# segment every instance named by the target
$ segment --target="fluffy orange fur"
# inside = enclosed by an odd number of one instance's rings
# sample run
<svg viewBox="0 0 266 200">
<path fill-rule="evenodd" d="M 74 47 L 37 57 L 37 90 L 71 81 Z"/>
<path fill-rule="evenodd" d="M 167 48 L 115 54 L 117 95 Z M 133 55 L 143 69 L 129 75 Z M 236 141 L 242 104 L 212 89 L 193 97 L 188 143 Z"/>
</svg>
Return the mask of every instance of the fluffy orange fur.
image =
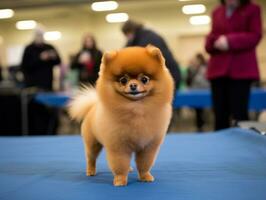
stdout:
<svg viewBox="0 0 266 200">
<path fill-rule="evenodd" d="M 96 174 L 96 160 L 103 146 L 106 150 L 108 164 L 114 176 L 113 184 L 116 186 L 122 186 L 127 185 L 127 178 L 130 167 L 131 154 L 135 154 L 135 159 L 140 181 L 151 182 L 155 178 L 151 175 L 150 171 L 165 135 L 170 121 L 172 109 L 171 106 L 174 88 L 173 80 L 167 68 L 166 68 L 164 59 L 159 49 L 150 45 L 145 48 L 139 47 L 131 47 L 107 53 L 103 56 L 98 80 L 96 84 L 96 89 L 92 88 L 85 88 L 71 101 L 69 109 L 70 115 L 77 120 L 82 120 L 81 130 L 84 142 L 87 164 L 87 175 L 92 176 Z"/>
</svg>

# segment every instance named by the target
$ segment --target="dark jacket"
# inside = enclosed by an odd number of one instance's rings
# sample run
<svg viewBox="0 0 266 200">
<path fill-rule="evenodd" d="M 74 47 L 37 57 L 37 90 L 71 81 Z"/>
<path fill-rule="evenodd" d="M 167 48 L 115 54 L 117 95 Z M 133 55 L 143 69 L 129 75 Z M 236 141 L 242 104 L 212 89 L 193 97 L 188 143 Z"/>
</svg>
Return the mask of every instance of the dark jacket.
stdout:
<svg viewBox="0 0 266 200">
<path fill-rule="evenodd" d="M 84 82 L 88 82 L 93 85 L 94 85 L 96 81 L 98 78 L 98 73 L 100 69 L 102 54 L 102 52 L 101 51 L 97 49 L 93 49 L 93 50 L 83 48 L 82 50 L 78 52 L 78 53 L 74 58 L 71 64 L 71 69 L 78 69 L 79 73 L 79 81 Z M 90 74 L 86 73 L 87 70 L 85 65 L 82 64 L 78 62 L 78 60 L 80 56 L 84 51 L 88 51 L 88 53 L 90 53 L 93 63 L 92 69 L 92 73 Z"/>
<path fill-rule="evenodd" d="M 165 58 L 167 68 L 168 68 L 171 74 L 174 79 L 176 88 L 178 88 L 180 81 L 181 77 L 179 67 L 177 63 L 169 49 L 166 43 L 163 38 L 154 32 L 150 30 L 142 28 L 140 28 L 140 29 L 136 31 L 135 36 L 133 40 L 128 42 L 126 46 L 140 46 L 144 47 L 148 45 L 149 44 L 151 44 L 159 48 Z"/>
<path fill-rule="evenodd" d="M 54 47 L 48 44 L 37 45 L 33 43 L 32 43 L 25 48 L 23 56 L 22 61 L 21 67 L 24 75 L 25 86 L 28 87 L 34 86 L 43 89 L 48 90 L 52 90 L 53 72 L 53 67 L 56 65 L 60 64 L 61 61 L 59 56 L 57 52 Z M 53 50 L 57 53 L 57 58 L 52 60 L 45 61 L 41 60 L 40 55 L 43 52 L 48 50 Z"/>
<path fill-rule="evenodd" d="M 0 81 L 2 81 L 2 68 L 0 64 Z"/>
<path fill-rule="evenodd" d="M 226 15 L 226 7 L 223 5 L 221 5 L 215 9 L 212 15 L 212 29 L 210 33 L 207 37 L 206 44 L 205 46 L 208 53 L 211 55 L 208 66 L 207 75 L 208 79 L 213 79 L 221 77 L 229 77 L 235 79 L 258 79 L 259 75 L 258 66 L 256 56 L 256 48 L 262 36 L 262 31 L 261 12 L 259 6 L 252 3 L 239 7 L 233 12 L 232 16 L 228 17 Z M 220 51 L 214 48 L 214 43 L 220 35 L 226 35 L 229 45 L 229 50 L 225 52 Z"/>
</svg>

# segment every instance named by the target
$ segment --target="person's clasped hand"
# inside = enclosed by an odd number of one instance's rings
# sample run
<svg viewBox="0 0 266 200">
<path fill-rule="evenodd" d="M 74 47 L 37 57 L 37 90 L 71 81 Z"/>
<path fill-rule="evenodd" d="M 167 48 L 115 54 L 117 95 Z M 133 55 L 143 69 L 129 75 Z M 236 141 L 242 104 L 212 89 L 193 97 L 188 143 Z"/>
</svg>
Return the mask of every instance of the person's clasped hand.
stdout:
<svg viewBox="0 0 266 200">
<path fill-rule="evenodd" d="M 52 59 L 56 59 L 57 57 L 57 55 L 55 51 L 54 50 L 50 50 L 48 51 L 49 55 L 49 58 Z"/>
<path fill-rule="evenodd" d="M 40 55 L 40 59 L 44 61 L 46 61 L 50 59 L 50 56 L 48 51 L 43 51 Z"/>
<path fill-rule="evenodd" d="M 219 50 L 224 51 L 225 51 L 229 50 L 229 46 L 228 41 L 225 35 L 221 35 L 214 43 L 214 47 Z"/>
<path fill-rule="evenodd" d="M 83 64 L 90 61 L 91 59 L 91 55 L 89 53 L 85 52 L 83 52 L 79 57 L 78 62 L 79 60 L 79 63 Z"/>
<path fill-rule="evenodd" d="M 57 55 L 55 51 L 53 50 L 46 50 L 48 51 L 43 51 L 40 55 L 41 60 L 45 61 L 52 60 L 56 59 L 57 57 Z"/>
</svg>

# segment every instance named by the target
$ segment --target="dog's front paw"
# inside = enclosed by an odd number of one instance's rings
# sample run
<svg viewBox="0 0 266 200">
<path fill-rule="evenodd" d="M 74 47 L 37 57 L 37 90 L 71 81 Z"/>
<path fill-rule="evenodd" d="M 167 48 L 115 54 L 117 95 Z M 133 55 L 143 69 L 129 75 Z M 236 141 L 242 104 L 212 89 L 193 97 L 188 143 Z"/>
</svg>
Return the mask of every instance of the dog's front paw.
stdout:
<svg viewBox="0 0 266 200">
<path fill-rule="evenodd" d="M 87 168 L 86 175 L 89 176 L 95 176 L 96 174 L 96 169 L 94 168 Z"/>
<path fill-rule="evenodd" d="M 127 184 L 127 176 L 121 175 L 117 175 L 114 177 L 113 184 L 115 186 L 126 186 Z"/>
<path fill-rule="evenodd" d="M 147 173 L 139 174 L 139 180 L 143 182 L 153 182 L 155 180 L 153 176 L 152 176 L 150 172 L 145 172 Z"/>
</svg>

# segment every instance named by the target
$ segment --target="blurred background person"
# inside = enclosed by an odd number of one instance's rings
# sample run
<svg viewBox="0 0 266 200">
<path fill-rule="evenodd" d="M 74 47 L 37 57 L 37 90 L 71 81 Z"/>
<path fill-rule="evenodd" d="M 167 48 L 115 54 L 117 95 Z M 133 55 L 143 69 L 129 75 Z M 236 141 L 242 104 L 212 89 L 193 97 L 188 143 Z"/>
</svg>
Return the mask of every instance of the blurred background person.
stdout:
<svg viewBox="0 0 266 200">
<path fill-rule="evenodd" d="M 52 91 L 53 85 L 54 67 L 60 64 L 61 60 L 57 51 L 52 45 L 45 43 L 44 36 L 44 32 L 41 28 L 37 28 L 34 33 L 34 39 L 32 43 L 26 47 L 23 54 L 21 68 L 24 75 L 25 88 L 33 87 L 38 90 Z M 50 108 L 46 106 L 35 101 L 33 97 L 29 99 L 28 109 L 29 127 L 28 134 L 33 135 L 39 135 L 56 134 L 59 121 L 59 116 L 58 109 L 54 108 Z"/>
<path fill-rule="evenodd" d="M 250 87 L 253 80 L 259 80 L 259 74 L 256 56 L 256 48 L 262 36 L 262 32 L 261 11 L 260 7 L 249 0 L 221 0 L 221 5 L 215 9 L 212 15 L 212 26 L 211 31 L 207 37 L 206 42 L 206 49 L 210 56 L 210 60 L 208 65 L 207 76 L 211 83 L 212 97 L 215 116 L 215 130 L 227 128 L 230 126 L 230 120 L 231 114 L 234 121 L 248 120 L 248 107 L 249 103 Z"/>
<path fill-rule="evenodd" d="M 187 76 L 186 81 L 188 88 L 193 89 L 204 89 L 209 88 L 209 83 L 207 79 L 206 78 L 206 72 L 207 64 L 204 55 L 201 53 L 199 53 L 195 55 L 190 61 L 187 72 Z M 196 118 L 196 124 L 198 133 L 203 131 L 203 127 L 205 123 L 204 116 L 204 110 L 201 108 L 195 108 Z"/>
<path fill-rule="evenodd" d="M 180 81 L 181 78 L 179 66 L 173 56 L 164 39 L 159 35 L 153 31 L 145 28 L 142 24 L 132 20 L 128 20 L 128 21 L 124 23 L 122 27 L 122 31 L 126 37 L 127 38 L 127 42 L 126 46 L 140 46 L 144 47 L 148 45 L 149 44 L 151 44 L 157 47 L 161 50 L 164 57 L 165 57 L 166 65 L 174 79 L 176 88 L 178 88 Z"/>
<path fill-rule="evenodd" d="M 203 54 L 202 53 L 198 53 L 189 61 L 189 65 L 187 71 L 187 75 L 186 82 L 188 87 L 194 89 L 201 89 L 208 88 L 209 86 L 209 82 L 206 78 L 207 63 L 205 58 Z"/>
<path fill-rule="evenodd" d="M 3 67 L 0 59 L 0 80 L 1 82 L 3 78 L 2 77 L 2 67 Z"/>
<path fill-rule="evenodd" d="M 45 43 L 44 38 L 44 31 L 39 28 L 35 30 L 33 42 L 27 46 L 24 51 L 22 61 L 21 68 L 24 75 L 25 87 L 35 87 L 46 90 L 52 90 L 53 76 L 53 68 L 61 63 L 61 60 L 57 51 L 52 45 Z"/>
<path fill-rule="evenodd" d="M 94 37 L 90 34 L 88 33 L 83 37 L 82 47 L 81 49 L 73 59 L 71 66 L 72 69 L 77 69 L 78 73 L 79 81 L 83 83 L 88 83 L 94 85 L 98 77 L 98 73 L 100 68 L 102 53 L 97 47 L 96 41 Z"/>
</svg>

